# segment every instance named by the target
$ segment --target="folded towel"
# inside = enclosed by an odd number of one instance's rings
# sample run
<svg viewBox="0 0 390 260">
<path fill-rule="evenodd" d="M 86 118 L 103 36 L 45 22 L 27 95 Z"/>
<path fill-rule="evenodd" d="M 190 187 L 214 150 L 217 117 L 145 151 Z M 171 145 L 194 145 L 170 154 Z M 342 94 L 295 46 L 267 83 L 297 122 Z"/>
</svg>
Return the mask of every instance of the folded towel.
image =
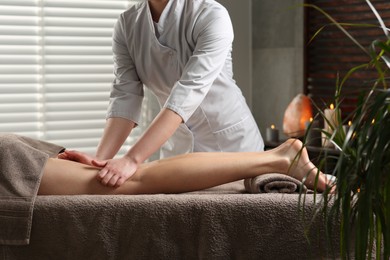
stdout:
<svg viewBox="0 0 390 260">
<path fill-rule="evenodd" d="M 306 186 L 296 179 L 286 175 L 278 173 L 271 173 L 267 174 L 263 174 L 253 178 L 245 179 L 244 183 L 246 191 L 250 193 L 299 193 L 302 188 L 302 192 L 307 192 L 308 190 Z"/>
<path fill-rule="evenodd" d="M 32 214 L 33 208 L 44 166 L 48 158 L 56 156 L 64 148 L 56 145 L 16 135 L 0 133 L 0 244 L 11 245 L 25 245 L 29 243 L 32 220 Z"/>
</svg>

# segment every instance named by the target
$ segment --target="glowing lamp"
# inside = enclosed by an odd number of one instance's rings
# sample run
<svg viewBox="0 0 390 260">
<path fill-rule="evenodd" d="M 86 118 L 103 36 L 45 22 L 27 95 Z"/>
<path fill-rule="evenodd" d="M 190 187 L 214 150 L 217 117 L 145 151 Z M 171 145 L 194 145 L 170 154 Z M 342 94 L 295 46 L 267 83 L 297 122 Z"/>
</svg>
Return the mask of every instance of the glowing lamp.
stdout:
<svg viewBox="0 0 390 260">
<path fill-rule="evenodd" d="M 287 136 L 292 137 L 301 137 L 305 134 L 305 129 L 308 123 L 313 116 L 312 112 L 312 108 L 310 100 L 308 97 L 302 94 L 298 94 L 291 102 L 288 106 L 285 112 L 283 122 L 283 131 Z"/>
</svg>

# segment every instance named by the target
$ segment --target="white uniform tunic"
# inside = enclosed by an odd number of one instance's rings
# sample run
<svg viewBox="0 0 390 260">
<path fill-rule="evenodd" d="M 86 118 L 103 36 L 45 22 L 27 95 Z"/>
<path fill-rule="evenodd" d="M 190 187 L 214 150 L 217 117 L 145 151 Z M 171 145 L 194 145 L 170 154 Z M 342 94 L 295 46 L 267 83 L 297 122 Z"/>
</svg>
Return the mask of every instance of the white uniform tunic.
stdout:
<svg viewBox="0 0 390 260">
<path fill-rule="evenodd" d="M 114 72 L 116 77 L 113 83 L 107 117 L 121 117 L 139 123 L 141 105 L 143 97 L 143 85 L 149 88 L 156 96 L 161 106 L 172 110 L 182 117 L 184 122 L 167 144 L 164 153 L 165 157 L 190 151 L 263 151 L 263 141 L 257 126 L 241 92 L 233 79 L 231 51 L 232 51 L 233 29 L 229 16 L 225 8 L 213 0 L 170 0 L 161 16 L 158 24 L 154 24 L 147 1 L 140 2 L 120 15 L 114 29 L 113 40 Z"/>
</svg>

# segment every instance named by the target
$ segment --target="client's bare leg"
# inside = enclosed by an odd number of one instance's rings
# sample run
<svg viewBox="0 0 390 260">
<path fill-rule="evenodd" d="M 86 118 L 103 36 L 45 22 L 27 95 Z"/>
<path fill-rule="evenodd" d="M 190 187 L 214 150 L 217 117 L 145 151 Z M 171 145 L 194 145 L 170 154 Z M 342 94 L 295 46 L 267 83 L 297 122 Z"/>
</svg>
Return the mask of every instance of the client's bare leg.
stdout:
<svg viewBox="0 0 390 260">
<path fill-rule="evenodd" d="M 316 178 L 317 170 L 309 160 L 307 153 L 304 150 L 296 164 L 291 164 L 303 144 L 299 141 L 290 140 L 277 148 L 269 151 L 258 153 L 193 153 L 143 164 L 131 178 L 118 188 L 104 187 L 96 178 L 99 169 L 70 161 L 55 159 L 49 159 L 45 168 L 38 194 L 141 194 L 164 193 L 178 193 L 199 190 L 238 180 L 257 176 L 265 173 L 276 172 L 287 174 L 299 180 L 307 176 L 305 184 L 310 188 L 314 188 L 313 184 Z M 326 187 L 326 177 L 320 173 L 317 189 L 322 192 Z"/>
</svg>

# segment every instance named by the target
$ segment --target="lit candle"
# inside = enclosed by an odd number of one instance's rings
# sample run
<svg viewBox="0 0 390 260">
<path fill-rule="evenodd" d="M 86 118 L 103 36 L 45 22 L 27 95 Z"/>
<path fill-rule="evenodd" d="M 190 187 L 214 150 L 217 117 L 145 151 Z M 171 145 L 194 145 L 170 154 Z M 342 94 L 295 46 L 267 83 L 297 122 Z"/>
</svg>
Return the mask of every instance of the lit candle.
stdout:
<svg viewBox="0 0 390 260">
<path fill-rule="evenodd" d="M 341 112 L 340 109 L 335 109 L 334 104 L 331 104 L 330 107 L 324 110 L 324 131 L 329 134 L 332 135 L 335 128 L 336 130 L 338 126 L 338 118 Z M 329 138 L 325 133 L 322 133 L 322 143 L 323 147 L 331 148 L 335 148 L 333 144 Z"/>
<path fill-rule="evenodd" d="M 330 107 L 324 110 L 324 128 L 327 132 L 331 133 L 334 131 L 331 129 L 336 129 L 338 125 L 338 123 L 337 118 L 340 113 L 340 111 L 338 108 L 337 110 L 335 109 L 333 104 L 331 104 Z"/>
<path fill-rule="evenodd" d="M 345 134 L 347 134 L 352 124 L 352 123 L 350 120 L 347 125 L 343 125 L 343 129 Z"/>
<path fill-rule="evenodd" d="M 309 125 L 313 122 L 313 118 L 311 116 L 309 120 L 310 121 L 306 121 L 305 126 L 305 133 L 308 129 Z"/>
<path fill-rule="evenodd" d="M 279 131 L 276 127 L 275 129 L 275 125 L 271 125 L 271 127 L 267 128 L 266 131 L 266 141 L 273 142 L 279 142 Z"/>
</svg>

